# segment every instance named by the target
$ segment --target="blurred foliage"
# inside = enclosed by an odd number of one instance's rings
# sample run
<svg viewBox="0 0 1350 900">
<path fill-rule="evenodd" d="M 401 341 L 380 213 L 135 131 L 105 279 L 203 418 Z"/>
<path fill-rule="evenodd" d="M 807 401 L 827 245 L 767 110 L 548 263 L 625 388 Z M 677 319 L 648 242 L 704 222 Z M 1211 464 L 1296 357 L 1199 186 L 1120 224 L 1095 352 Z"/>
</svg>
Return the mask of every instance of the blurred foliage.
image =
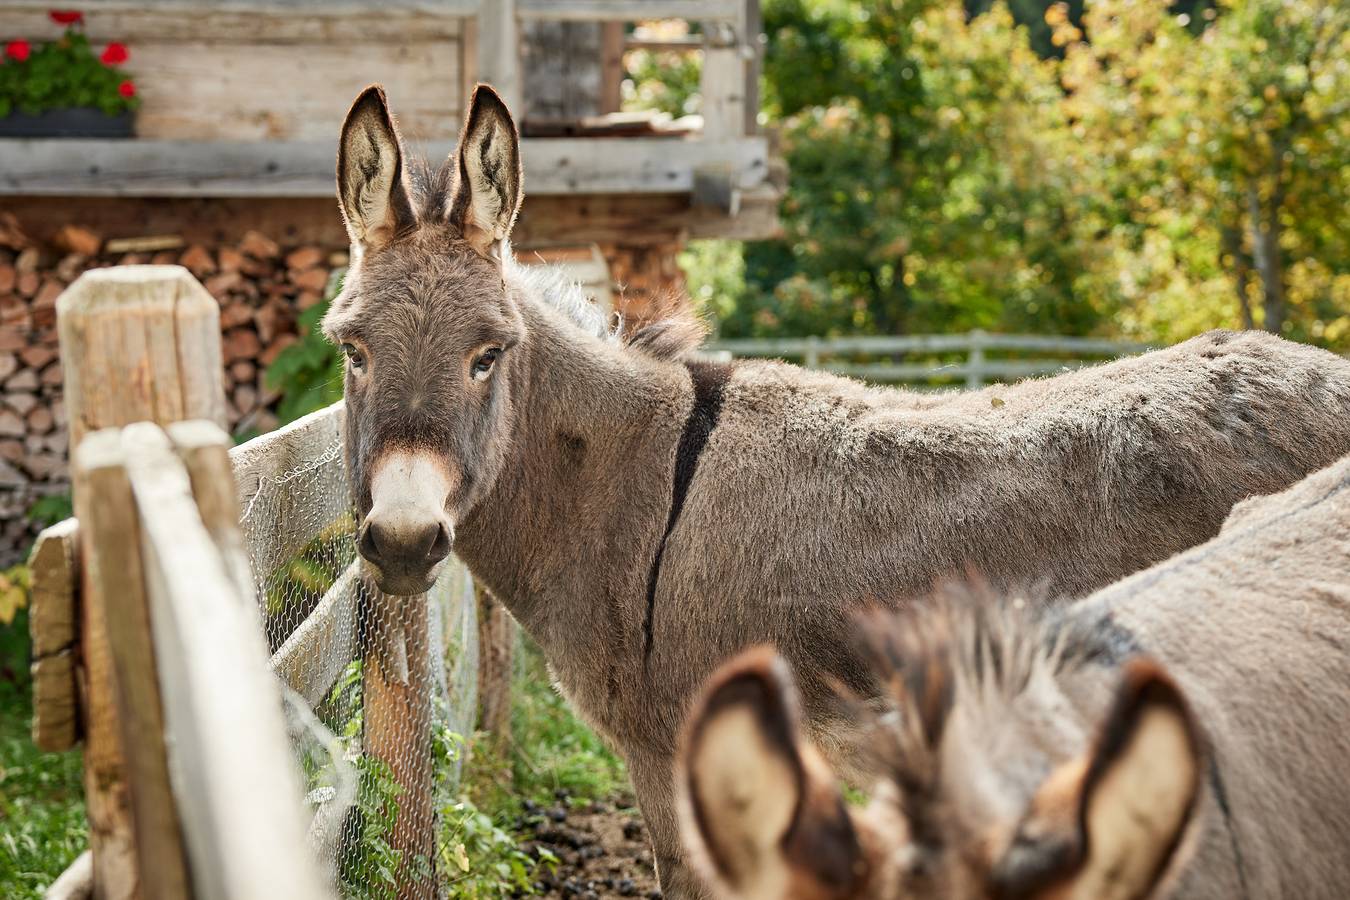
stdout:
<svg viewBox="0 0 1350 900">
<path fill-rule="evenodd" d="M 299 340 L 282 351 L 265 372 L 268 386 L 281 392 L 277 407 L 278 423 L 285 424 L 342 399 L 344 370 L 341 352 L 321 333 L 320 324 L 332 300 L 341 290 L 346 269 L 335 269 L 330 276 L 322 301 L 301 312 L 297 318 Z"/>
<path fill-rule="evenodd" d="M 1170 343 L 1210 327 L 1256 326 L 1342 350 L 1350 348 L 1350 231 L 1343 226 L 1350 193 L 1350 6 L 1313 0 L 1199 0 L 1095 0 L 1084 7 L 1041 0 L 856 0 L 765 0 L 764 105 L 790 167 L 790 187 L 782 205 L 783 239 L 751 243 L 695 245 L 683 256 L 691 288 L 715 315 L 724 336 L 991 330 L 1117 335 Z"/>
<path fill-rule="evenodd" d="M 78 749 L 61 753 L 46 753 L 38 750 L 30 738 L 31 702 L 28 686 L 0 679 L 0 896 L 17 900 L 36 900 L 44 895 L 45 889 L 87 846 L 87 828 L 83 798 L 81 754 Z"/>
</svg>

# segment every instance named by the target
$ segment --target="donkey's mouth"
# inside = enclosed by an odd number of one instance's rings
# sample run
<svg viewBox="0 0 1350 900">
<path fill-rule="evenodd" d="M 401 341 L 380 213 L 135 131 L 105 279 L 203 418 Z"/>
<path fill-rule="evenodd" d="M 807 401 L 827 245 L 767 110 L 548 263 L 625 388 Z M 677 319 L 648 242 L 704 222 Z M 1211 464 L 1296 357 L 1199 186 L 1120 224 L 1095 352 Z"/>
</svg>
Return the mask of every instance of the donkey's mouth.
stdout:
<svg viewBox="0 0 1350 900">
<path fill-rule="evenodd" d="M 383 594 L 397 596 L 413 596 L 425 593 L 432 588 L 444 567 L 444 560 L 421 572 L 397 571 L 387 571 L 367 559 L 363 559 L 364 567 L 369 578 Z"/>
</svg>

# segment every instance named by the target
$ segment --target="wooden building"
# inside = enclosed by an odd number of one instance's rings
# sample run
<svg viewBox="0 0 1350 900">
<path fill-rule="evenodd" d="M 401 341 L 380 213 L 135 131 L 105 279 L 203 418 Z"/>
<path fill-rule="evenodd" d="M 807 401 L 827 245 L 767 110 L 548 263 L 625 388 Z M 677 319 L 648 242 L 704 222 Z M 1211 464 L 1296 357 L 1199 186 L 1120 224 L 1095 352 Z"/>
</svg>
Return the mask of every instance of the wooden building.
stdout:
<svg viewBox="0 0 1350 900">
<path fill-rule="evenodd" d="M 222 305 L 229 423 L 239 433 L 266 429 L 274 421 L 265 369 L 296 337 L 296 315 L 318 301 L 331 270 L 345 260 L 346 241 L 335 199 L 335 160 L 340 124 L 353 98 L 370 82 L 383 82 L 410 147 L 437 160 L 452 151 L 469 91 L 478 80 L 494 84 L 507 99 L 522 129 L 526 199 L 513 241 L 523 260 L 558 260 L 631 319 L 641 319 L 652 295 L 683 286 L 675 255 L 690 238 L 761 238 L 774 234 L 784 172 L 756 124 L 759 39 L 758 0 L 83 0 L 84 30 L 97 52 L 106 42 L 123 42 L 131 51 L 126 67 L 141 99 L 133 139 L 0 138 L 0 565 L 18 558 L 32 535 L 24 514 L 40 496 L 66 491 L 68 446 L 55 327 L 55 298 L 83 269 L 124 263 L 179 262 L 191 269 Z M 619 112 L 624 52 L 637 47 L 702 54 L 701 114 L 674 121 Z M 0 0 L 0 39 L 44 41 L 61 36 L 45 1 Z M 686 37 L 643 42 L 630 25 L 657 19 L 683 19 L 692 24 Z"/>
<path fill-rule="evenodd" d="M 520 249 L 557 244 L 598 244 L 614 268 L 640 277 L 669 266 L 672 251 L 690 237 L 768 237 L 777 225 L 769 142 L 757 130 L 758 0 L 138 0 L 88 0 L 82 5 L 91 42 L 124 41 L 142 102 L 132 140 L 33 139 L 0 141 L 0 203 L 38 233 L 77 221 L 108 237 L 177 232 L 189 242 L 229 240 L 253 228 L 285 244 L 341 242 L 333 195 L 335 146 L 342 116 L 360 89 L 374 80 L 384 83 L 407 140 L 435 158 L 450 152 L 468 91 L 477 80 L 491 82 L 506 96 L 522 127 L 527 199 L 515 243 Z M 703 54 L 702 120 L 668 130 L 617 113 L 626 23 L 673 16 L 699 24 L 686 49 Z M 6 37 L 51 38 L 60 33 L 42 1 L 0 0 L 0 30 Z"/>
</svg>

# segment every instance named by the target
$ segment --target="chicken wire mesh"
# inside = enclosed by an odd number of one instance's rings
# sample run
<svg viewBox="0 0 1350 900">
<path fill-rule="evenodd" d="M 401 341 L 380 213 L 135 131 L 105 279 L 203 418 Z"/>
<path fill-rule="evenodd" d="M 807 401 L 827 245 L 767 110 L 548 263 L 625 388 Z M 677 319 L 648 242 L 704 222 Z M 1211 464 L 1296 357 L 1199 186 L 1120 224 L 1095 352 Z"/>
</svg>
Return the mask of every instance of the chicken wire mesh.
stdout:
<svg viewBox="0 0 1350 900">
<path fill-rule="evenodd" d="M 289 733 L 312 815 L 309 842 L 341 895 L 349 897 L 439 896 L 456 871 L 456 858 L 448 828 L 460 773 L 464 737 L 473 730 L 477 709 L 477 608 L 472 581 L 454 559 L 424 599 L 384 596 L 362 582 L 354 545 L 355 525 L 340 438 L 299 454 L 289 447 L 286 470 L 259 478 L 255 492 L 243 497 L 243 527 L 268 644 L 282 684 Z M 278 534 L 303 535 L 303 548 L 287 555 Z"/>
</svg>

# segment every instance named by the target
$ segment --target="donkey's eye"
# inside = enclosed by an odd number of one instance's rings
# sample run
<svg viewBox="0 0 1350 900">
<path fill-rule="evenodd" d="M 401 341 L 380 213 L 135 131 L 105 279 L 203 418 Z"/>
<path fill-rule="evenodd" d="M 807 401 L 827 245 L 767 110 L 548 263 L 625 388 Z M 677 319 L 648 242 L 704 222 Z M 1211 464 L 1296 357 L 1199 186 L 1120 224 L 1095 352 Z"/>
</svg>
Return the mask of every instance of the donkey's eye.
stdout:
<svg viewBox="0 0 1350 900">
<path fill-rule="evenodd" d="M 366 359 L 363 353 L 354 345 L 350 343 L 342 343 L 341 348 L 347 357 L 353 369 L 359 371 L 364 370 L 366 363 Z"/>
<path fill-rule="evenodd" d="M 474 361 L 471 368 L 471 374 L 474 380 L 479 381 L 486 379 L 490 373 L 493 366 L 502 353 L 501 348 L 490 348 L 479 355 Z"/>
</svg>

